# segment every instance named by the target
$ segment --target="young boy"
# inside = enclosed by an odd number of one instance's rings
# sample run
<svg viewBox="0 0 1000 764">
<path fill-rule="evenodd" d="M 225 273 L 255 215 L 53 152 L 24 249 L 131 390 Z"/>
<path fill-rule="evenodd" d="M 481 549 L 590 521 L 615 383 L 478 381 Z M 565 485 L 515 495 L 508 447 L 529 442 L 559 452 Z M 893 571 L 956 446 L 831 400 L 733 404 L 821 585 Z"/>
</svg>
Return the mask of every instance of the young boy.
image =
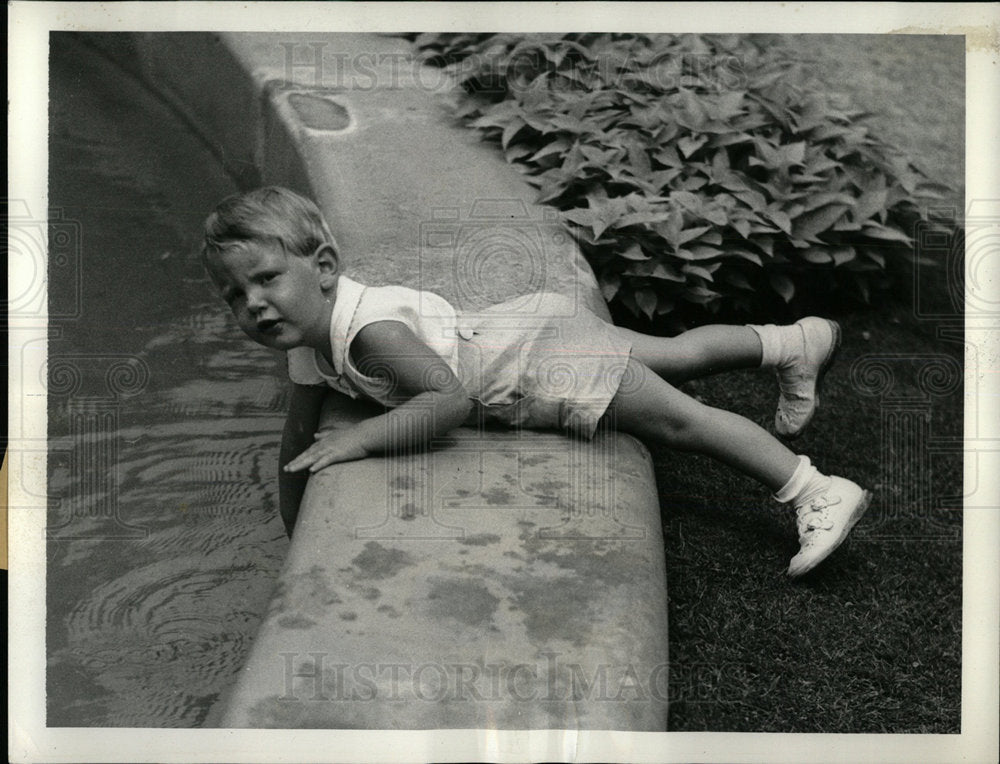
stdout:
<svg viewBox="0 0 1000 764">
<path fill-rule="evenodd" d="M 671 386 L 695 377 L 740 368 L 775 368 L 781 393 L 775 423 L 778 433 L 794 438 L 808 424 L 817 405 L 816 387 L 839 345 L 839 327 L 832 321 L 808 317 L 791 326 L 704 326 L 672 338 L 659 338 L 615 327 L 555 294 L 534 294 L 529 319 L 521 297 L 471 317 L 461 316 L 440 296 L 397 286 L 368 288 L 344 276 L 333 237 L 314 204 L 288 190 L 271 187 L 228 198 L 207 218 L 202 255 L 208 272 L 246 335 L 263 346 L 287 351 L 293 390 L 280 453 L 280 511 L 290 536 L 306 481 L 294 474 L 372 455 L 426 447 L 430 441 L 479 416 L 514 427 L 559 428 L 590 438 L 604 416 L 625 432 L 681 450 L 709 455 L 769 486 L 777 500 L 796 507 L 801 548 L 788 567 L 792 577 L 808 572 L 837 548 L 870 504 L 871 494 L 845 478 L 825 476 L 763 429 L 739 415 L 703 405 Z M 317 434 L 322 399 L 329 388 L 384 404 L 390 410 L 348 429 Z M 560 360 L 572 357 L 572 369 Z"/>
</svg>

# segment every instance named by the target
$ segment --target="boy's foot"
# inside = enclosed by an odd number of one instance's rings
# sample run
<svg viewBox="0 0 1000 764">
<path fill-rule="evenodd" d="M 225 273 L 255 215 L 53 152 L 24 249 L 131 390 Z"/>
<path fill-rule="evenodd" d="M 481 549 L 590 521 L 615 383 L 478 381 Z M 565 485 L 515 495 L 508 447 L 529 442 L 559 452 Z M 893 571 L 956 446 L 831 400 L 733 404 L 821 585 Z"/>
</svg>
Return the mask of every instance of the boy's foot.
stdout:
<svg viewBox="0 0 1000 764">
<path fill-rule="evenodd" d="M 824 374 L 833 361 L 840 344 L 841 334 L 839 324 L 831 320 L 814 317 L 805 317 L 786 329 L 790 332 L 783 348 L 782 359 L 776 367 L 780 396 L 775 419 L 775 429 L 779 435 L 789 438 L 797 437 L 809 423 L 819 405 L 819 388 Z"/>
<path fill-rule="evenodd" d="M 796 507 L 800 546 L 799 552 L 792 558 L 788 571 L 789 576 L 796 577 L 808 572 L 825 559 L 839 546 L 870 505 L 872 494 L 850 481 L 839 477 L 830 477 L 828 486 L 820 493 L 816 494 Z"/>
</svg>

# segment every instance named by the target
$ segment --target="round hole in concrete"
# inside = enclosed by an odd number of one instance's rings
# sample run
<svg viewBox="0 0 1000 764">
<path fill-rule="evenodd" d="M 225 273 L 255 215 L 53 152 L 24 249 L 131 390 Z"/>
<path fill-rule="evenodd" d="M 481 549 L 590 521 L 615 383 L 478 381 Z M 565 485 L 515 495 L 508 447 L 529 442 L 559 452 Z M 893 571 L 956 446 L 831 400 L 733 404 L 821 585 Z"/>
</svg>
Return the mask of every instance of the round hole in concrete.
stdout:
<svg viewBox="0 0 1000 764">
<path fill-rule="evenodd" d="M 347 129 L 350 125 L 350 115 L 345 107 L 329 99 L 317 95 L 298 93 L 292 93 L 288 98 L 297 115 L 307 127 L 319 130 L 338 131 Z"/>
</svg>

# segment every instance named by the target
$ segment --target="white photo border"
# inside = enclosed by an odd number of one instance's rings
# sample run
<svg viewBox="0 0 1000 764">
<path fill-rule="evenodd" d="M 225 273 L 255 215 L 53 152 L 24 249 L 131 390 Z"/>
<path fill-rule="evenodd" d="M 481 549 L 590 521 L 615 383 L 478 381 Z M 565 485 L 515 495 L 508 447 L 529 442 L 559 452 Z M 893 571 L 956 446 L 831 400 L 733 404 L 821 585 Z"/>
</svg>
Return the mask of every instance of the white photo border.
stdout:
<svg viewBox="0 0 1000 764">
<path fill-rule="evenodd" d="M 285 761 L 633 761 L 889 761 L 996 760 L 998 722 L 998 551 L 1000 547 L 1000 460 L 996 451 L 981 455 L 980 474 L 992 475 L 992 484 L 978 486 L 980 508 L 964 514 L 962 735 L 852 735 L 464 730 L 449 731 L 191 730 L 45 727 L 45 578 L 44 517 L 9 517 L 9 760 L 17 762 L 86 761 L 230 762 Z M 8 197 L 27 200 L 30 209 L 47 209 L 48 31 L 302 31 L 495 31 L 582 30 L 663 32 L 910 33 L 965 35 L 967 76 L 966 199 L 1000 200 L 1000 98 L 1000 5 L 971 3 L 393 3 L 149 2 L 67 3 L 16 1 L 8 4 L 9 119 L 8 126 Z M 9 333 L 9 409 L 31 425 L 19 433 L 11 423 L 10 441 L 35 437 L 45 444 L 47 402 L 41 386 L 26 388 L 19 370 L 21 346 L 45 336 L 44 317 L 30 327 L 11 322 Z M 994 324 L 978 401 L 967 401 L 967 411 L 979 410 L 979 434 L 1000 439 L 999 327 Z M 39 495 L 44 495 L 45 461 L 39 456 L 27 472 Z M 9 504 L 16 506 L 21 485 L 10 485 Z M 17 293 L 20 273 L 10 272 L 10 293 Z M 984 321 L 970 313 L 965 323 Z"/>
</svg>

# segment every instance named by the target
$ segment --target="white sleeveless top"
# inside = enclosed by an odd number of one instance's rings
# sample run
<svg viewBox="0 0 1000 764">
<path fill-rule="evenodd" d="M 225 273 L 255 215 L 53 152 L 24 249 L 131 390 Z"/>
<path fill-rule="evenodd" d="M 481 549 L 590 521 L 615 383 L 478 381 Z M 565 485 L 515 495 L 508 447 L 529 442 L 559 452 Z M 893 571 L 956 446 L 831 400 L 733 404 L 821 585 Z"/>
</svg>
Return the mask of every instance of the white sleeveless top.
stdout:
<svg viewBox="0 0 1000 764">
<path fill-rule="evenodd" d="M 325 385 L 355 398 L 364 396 L 391 408 L 399 403 L 389 400 L 385 381 L 363 375 L 350 361 L 349 346 L 359 331 L 368 324 L 385 320 L 400 321 L 448 363 L 476 405 L 468 423 L 475 424 L 479 418 L 512 427 L 560 428 L 591 437 L 622 382 L 632 347 L 628 338 L 573 299 L 547 292 L 513 299 L 472 315 L 461 315 L 441 296 L 400 286 L 368 287 L 341 275 L 331 317 L 330 339 L 334 368 L 313 348 L 301 347 L 288 351 L 289 378 L 302 385 Z"/>
<path fill-rule="evenodd" d="M 351 342 L 364 326 L 379 321 L 398 321 L 409 327 L 417 337 L 442 357 L 456 374 L 458 374 L 457 315 L 451 304 L 438 295 L 399 286 L 369 287 L 340 275 L 330 326 L 330 339 L 334 369 L 330 366 L 318 351 L 308 347 L 295 348 L 287 352 L 289 377 L 293 383 L 305 385 L 326 385 L 355 398 L 363 395 L 386 405 L 388 391 L 384 381 L 362 374 L 351 362 L 349 351 Z"/>
</svg>

